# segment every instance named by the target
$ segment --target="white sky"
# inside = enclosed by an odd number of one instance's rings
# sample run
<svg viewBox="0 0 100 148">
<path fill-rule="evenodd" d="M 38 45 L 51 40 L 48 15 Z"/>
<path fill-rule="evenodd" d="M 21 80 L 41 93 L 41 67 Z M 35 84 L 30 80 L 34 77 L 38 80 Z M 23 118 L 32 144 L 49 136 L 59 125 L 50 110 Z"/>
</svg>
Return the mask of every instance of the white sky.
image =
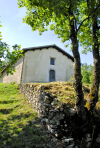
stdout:
<svg viewBox="0 0 100 148">
<path fill-rule="evenodd" d="M 17 1 L 18 0 L 0 0 L 0 19 L 2 27 L 0 27 L 0 31 L 2 32 L 2 40 L 11 46 L 15 45 L 16 44 L 20 45 L 21 43 L 21 48 L 25 48 L 39 46 L 55 44 L 67 52 L 71 55 L 72 55 L 72 51 L 71 53 L 69 46 L 68 48 L 65 48 L 66 42 L 65 43 L 61 43 L 61 39 L 57 38 L 57 35 L 54 34 L 54 32 L 49 30 L 49 31 L 42 33 L 44 34 L 40 36 L 38 31 L 32 32 L 30 26 L 24 23 L 22 23 L 23 19 L 25 16 L 26 12 L 26 8 L 18 8 Z M 82 47 L 79 47 L 80 55 L 81 59 L 81 63 L 85 63 L 85 61 L 88 65 L 91 64 L 93 65 L 93 55 L 89 51 L 87 55 L 81 54 Z"/>
</svg>

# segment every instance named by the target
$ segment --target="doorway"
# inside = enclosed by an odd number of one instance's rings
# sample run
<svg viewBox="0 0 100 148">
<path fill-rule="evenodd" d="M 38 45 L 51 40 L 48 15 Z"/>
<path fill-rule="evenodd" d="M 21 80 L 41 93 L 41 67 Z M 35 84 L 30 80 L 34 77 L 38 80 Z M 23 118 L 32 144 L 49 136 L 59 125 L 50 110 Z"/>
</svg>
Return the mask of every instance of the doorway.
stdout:
<svg viewBox="0 0 100 148">
<path fill-rule="evenodd" d="M 49 77 L 49 82 L 51 82 L 55 81 L 55 71 L 54 70 L 50 70 Z"/>
</svg>

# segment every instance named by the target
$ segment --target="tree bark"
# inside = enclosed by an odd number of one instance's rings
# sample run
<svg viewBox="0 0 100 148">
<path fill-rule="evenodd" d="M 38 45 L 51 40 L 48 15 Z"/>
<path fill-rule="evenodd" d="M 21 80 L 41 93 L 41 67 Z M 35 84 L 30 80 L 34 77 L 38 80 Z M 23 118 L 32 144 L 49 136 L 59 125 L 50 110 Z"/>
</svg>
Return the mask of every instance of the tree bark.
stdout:
<svg viewBox="0 0 100 148">
<path fill-rule="evenodd" d="M 91 87 L 90 93 L 88 97 L 88 103 L 87 101 L 86 106 L 91 113 L 94 113 L 96 104 L 98 100 L 99 83 L 99 70 L 100 72 L 99 66 L 100 68 L 99 63 L 99 48 L 98 37 L 97 33 L 98 31 L 97 18 L 93 17 L 92 16 L 93 24 L 93 32 L 92 36 L 93 44 L 92 49 L 93 47 L 93 56 L 94 62 L 93 75 L 93 79 Z"/>
<path fill-rule="evenodd" d="M 82 84 L 81 79 L 82 81 L 81 69 L 81 65 L 80 56 L 78 50 L 78 44 L 77 35 L 75 31 L 74 25 L 74 21 L 70 23 L 70 30 L 71 34 L 70 38 L 71 36 L 72 46 L 73 46 L 72 51 L 74 59 L 75 64 L 74 73 L 74 85 L 76 96 L 76 101 L 75 105 L 76 109 L 78 115 L 84 119 L 86 119 L 86 117 L 84 105 L 84 95 L 82 89 Z"/>
</svg>

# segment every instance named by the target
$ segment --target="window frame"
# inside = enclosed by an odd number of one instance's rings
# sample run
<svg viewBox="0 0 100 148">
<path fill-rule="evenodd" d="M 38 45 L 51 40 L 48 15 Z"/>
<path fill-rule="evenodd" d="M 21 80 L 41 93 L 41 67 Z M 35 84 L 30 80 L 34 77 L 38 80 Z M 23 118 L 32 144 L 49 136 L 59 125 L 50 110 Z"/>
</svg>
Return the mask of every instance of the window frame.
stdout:
<svg viewBox="0 0 100 148">
<path fill-rule="evenodd" d="M 50 65 L 55 65 L 55 58 L 51 57 L 50 58 Z M 52 64 L 52 62 L 53 62 L 53 63 Z"/>
</svg>

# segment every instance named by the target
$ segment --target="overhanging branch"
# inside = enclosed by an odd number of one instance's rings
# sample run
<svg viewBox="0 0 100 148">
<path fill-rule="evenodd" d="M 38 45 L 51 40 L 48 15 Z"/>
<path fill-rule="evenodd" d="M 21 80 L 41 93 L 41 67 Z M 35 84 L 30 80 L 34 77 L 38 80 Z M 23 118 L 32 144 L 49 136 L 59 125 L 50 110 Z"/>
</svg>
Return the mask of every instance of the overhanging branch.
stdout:
<svg viewBox="0 0 100 148">
<path fill-rule="evenodd" d="M 95 11 L 96 13 L 96 11 L 100 6 L 100 2 L 97 7 L 91 10 L 91 11 L 88 17 L 83 20 L 80 24 L 77 30 L 77 33 L 85 20 L 86 21 L 88 18 L 89 20 L 90 15 L 94 13 Z M 100 30 L 100 25 L 99 28 Z"/>
<path fill-rule="evenodd" d="M 80 24 L 77 30 L 77 32 L 78 32 L 84 21 L 85 21 L 90 17 L 88 17 L 84 19 Z"/>
</svg>

